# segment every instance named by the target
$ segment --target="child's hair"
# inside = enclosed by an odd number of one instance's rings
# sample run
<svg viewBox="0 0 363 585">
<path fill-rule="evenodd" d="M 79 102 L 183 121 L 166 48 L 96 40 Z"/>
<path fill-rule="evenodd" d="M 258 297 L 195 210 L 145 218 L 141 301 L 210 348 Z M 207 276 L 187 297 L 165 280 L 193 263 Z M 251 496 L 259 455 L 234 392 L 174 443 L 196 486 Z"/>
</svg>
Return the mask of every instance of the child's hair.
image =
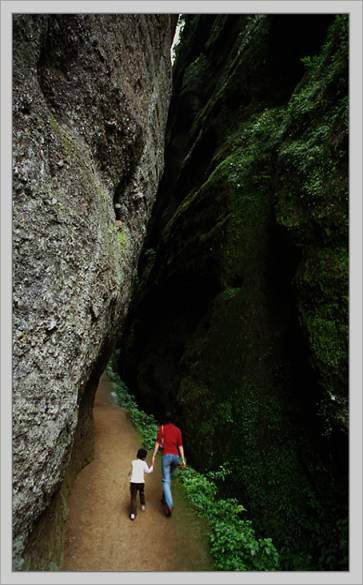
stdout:
<svg viewBox="0 0 363 585">
<path fill-rule="evenodd" d="M 145 450 L 146 449 L 140 448 L 137 453 L 137 458 L 143 460 L 145 459 L 147 455 L 147 451 Z"/>
</svg>

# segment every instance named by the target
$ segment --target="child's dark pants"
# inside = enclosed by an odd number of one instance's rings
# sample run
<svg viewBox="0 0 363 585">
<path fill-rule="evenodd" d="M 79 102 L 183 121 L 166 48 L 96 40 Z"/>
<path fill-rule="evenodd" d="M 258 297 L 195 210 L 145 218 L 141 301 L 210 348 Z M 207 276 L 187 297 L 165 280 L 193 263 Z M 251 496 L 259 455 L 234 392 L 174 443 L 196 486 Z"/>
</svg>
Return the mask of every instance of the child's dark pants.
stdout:
<svg viewBox="0 0 363 585">
<path fill-rule="evenodd" d="M 134 514 L 136 517 L 136 510 L 137 506 L 136 505 L 137 491 L 139 491 L 140 501 L 140 505 L 145 505 L 144 484 L 145 483 L 130 483 L 131 501 L 131 505 L 130 514 Z"/>
</svg>

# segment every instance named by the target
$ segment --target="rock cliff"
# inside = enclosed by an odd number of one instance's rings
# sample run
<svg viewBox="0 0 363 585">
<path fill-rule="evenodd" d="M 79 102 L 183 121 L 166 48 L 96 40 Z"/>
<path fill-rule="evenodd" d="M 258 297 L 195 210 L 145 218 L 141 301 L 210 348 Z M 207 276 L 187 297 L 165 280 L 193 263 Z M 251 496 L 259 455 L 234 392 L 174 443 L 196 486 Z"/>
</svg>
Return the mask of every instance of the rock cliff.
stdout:
<svg viewBox="0 0 363 585">
<path fill-rule="evenodd" d="M 172 404 L 184 431 L 187 456 L 199 469 L 212 469 L 225 462 L 232 475 L 220 490 L 239 498 L 246 505 L 260 535 L 271 536 L 281 552 L 284 569 L 346 569 L 347 553 L 348 304 L 348 242 L 347 119 L 348 43 L 347 21 L 344 16 L 320 15 L 197 15 L 187 17 L 175 65 L 173 94 L 168 125 L 166 165 L 140 263 L 132 305 L 120 349 L 119 370 L 146 410 L 161 412 Z"/>
<path fill-rule="evenodd" d="M 164 162 L 164 135 L 171 88 L 170 48 L 177 17 L 165 15 L 19 15 L 14 17 L 13 96 L 13 266 L 14 309 L 13 390 L 13 511 L 14 569 L 55 569 L 61 561 L 64 520 L 67 514 L 66 497 L 73 475 L 92 457 L 92 402 L 97 382 L 110 353 L 115 336 L 120 331 L 129 302 L 130 287 Z"/>
</svg>

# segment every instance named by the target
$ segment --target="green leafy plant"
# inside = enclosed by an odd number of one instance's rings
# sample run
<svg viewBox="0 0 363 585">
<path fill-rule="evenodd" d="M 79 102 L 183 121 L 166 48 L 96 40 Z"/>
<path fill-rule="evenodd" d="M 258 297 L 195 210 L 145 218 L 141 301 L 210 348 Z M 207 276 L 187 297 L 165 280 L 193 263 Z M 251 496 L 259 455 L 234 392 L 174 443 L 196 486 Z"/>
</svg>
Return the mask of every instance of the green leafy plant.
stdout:
<svg viewBox="0 0 363 585">
<path fill-rule="evenodd" d="M 279 566 L 279 555 L 270 538 L 257 539 L 251 521 L 241 517 L 246 508 L 233 498 L 218 498 L 216 485 L 207 475 L 216 479 L 225 477 L 226 471 L 222 465 L 220 471 L 207 474 L 202 474 L 189 467 L 178 472 L 178 477 L 185 490 L 186 496 L 196 509 L 199 515 L 207 519 L 211 530 L 209 537 L 211 554 L 218 570 L 239 571 L 270 571 L 277 570 Z"/>
</svg>

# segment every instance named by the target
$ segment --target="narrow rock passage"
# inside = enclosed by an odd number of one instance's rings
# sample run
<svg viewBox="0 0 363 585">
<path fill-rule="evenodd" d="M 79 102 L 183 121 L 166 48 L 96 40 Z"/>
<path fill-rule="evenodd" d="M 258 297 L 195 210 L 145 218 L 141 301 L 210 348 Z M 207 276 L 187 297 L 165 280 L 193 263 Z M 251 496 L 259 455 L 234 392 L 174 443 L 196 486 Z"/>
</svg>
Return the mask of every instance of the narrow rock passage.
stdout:
<svg viewBox="0 0 363 585">
<path fill-rule="evenodd" d="M 174 482 L 175 509 L 172 517 L 168 518 L 163 515 L 160 502 L 161 490 L 161 473 L 159 460 L 153 473 L 145 476 L 146 512 L 141 512 L 139 502 L 137 518 L 133 523 L 129 518 L 129 482 L 128 473 L 131 461 L 136 455 L 137 449 L 142 446 L 138 434 L 129 420 L 125 411 L 112 403 L 111 382 L 103 373 L 96 396 L 94 410 L 96 440 L 94 461 L 82 470 L 75 481 L 69 503 L 70 513 L 64 561 L 62 570 L 69 571 L 212 571 L 213 567 L 208 553 L 206 527 L 195 514 Z M 151 456 L 150 452 L 146 461 L 150 464 Z"/>
</svg>

